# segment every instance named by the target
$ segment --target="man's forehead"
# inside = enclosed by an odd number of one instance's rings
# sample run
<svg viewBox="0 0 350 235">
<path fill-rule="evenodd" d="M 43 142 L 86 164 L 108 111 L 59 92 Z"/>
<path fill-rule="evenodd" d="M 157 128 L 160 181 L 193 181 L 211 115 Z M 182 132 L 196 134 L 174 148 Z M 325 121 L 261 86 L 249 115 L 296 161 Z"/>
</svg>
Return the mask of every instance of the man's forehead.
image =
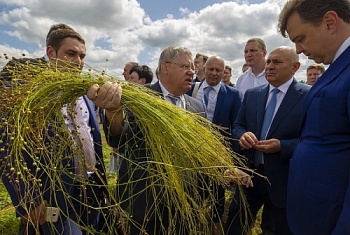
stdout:
<svg viewBox="0 0 350 235">
<path fill-rule="evenodd" d="M 321 70 L 316 68 L 311 68 L 306 71 L 309 73 L 321 73 Z"/>
<path fill-rule="evenodd" d="M 61 45 L 77 45 L 85 47 L 85 44 L 77 39 L 78 38 L 67 37 L 63 40 L 62 41 Z"/>
<path fill-rule="evenodd" d="M 179 62 L 188 63 L 194 63 L 193 57 L 192 59 L 190 56 L 185 55 L 181 55 L 175 58 L 175 60 Z"/>
<path fill-rule="evenodd" d="M 255 42 L 248 42 L 245 47 L 246 49 L 251 48 L 259 48 L 259 43 L 254 41 Z"/>
<path fill-rule="evenodd" d="M 65 38 L 67 39 L 63 40 L 61 45 L 60 48 L 64 49 L 66 51 L 70 50 L 79 52 L 80 53 L 85 53 L 86 51 L 86 49 L 85 44 L 76 39 L 72 38 Z"/>
<path fill-rule="evenodd" d="M 293 12 L 288 19 L 286 25 L 286 31 L 290 40 L 293 42 L 295 42 L 296 38 L 299 37 L 300 30 L 303 25 L 306 25 L 306 22 L 302 21 L 302 20 L 300 17 L 298 12 Z"/>
</svg>

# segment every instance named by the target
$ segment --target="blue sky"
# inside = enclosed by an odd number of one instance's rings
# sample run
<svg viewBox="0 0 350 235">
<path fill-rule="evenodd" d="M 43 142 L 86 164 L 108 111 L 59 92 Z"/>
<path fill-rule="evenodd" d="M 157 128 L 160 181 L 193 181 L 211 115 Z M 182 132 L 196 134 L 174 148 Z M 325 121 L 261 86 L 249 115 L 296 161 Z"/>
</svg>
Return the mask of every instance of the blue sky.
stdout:
<svg viewBox="0 0 350 235">
<path fill-rule="evenodd" d="M 190 11 L 199 11 L 207 6 L 212 5 L 216 3 L 228 2 L 229 1 L 207 0 L 138 0 L 141 6 L 146 12 L 150 17 L 153 20 L 166 18 L 168 14 L 172 14 L 176 18 L 181 17 L 181 12 L 178 10 L 181 8 L 185 9 L 186 7 Z M 251 4 L 264 2 L 261 0 L 254 0 L 250 1 L 245 1 Z"/>
<path fill-rule="evenodd" d="M 194 0 L 121 0 L 116 1 L 104 0 L 95 1 L 81 0 L 2 0 L 0 4 L 0 54 L 6 53 L 10 56 L 19 57 L 24 53 L 28 57 L 39 57 L 45 53 L 45 38 L 48 30 L 52 24 L 59 23 L 69 24 L 85 38 L 87 47 L 86 63 L 97 70 L 104 70 L 113 75 L 120 77 L 125 63 L 133 61 L 148 65 L 154 70 L 157 66 L 157 62 L 161 50 L 170 45 L 184 46 L 190 48 L 194 54 L 199 52 L 209 55 L 217 55 L 222 57 L 229 66 L 233 67 L 233 75 L 231 79 L 234 83 L 241 72 L 240 67 L 244 62 L 243 51 L 245 43 L 250 37 L 259 37 L 265 40 L 268 51 L 279 46 L 294 46 L 289 40 L 278 34 L 277 29 L 277 21 L 280 10 L 286 0 L 244 0 L 228 1 Z M 301 67 L 296 76 L 298 80 L 305 79 L 305 67 L 313 62 L 301 56 Z M 5 61 L 0 59 L 0 65 L 4 65 Z"/>
</svg>

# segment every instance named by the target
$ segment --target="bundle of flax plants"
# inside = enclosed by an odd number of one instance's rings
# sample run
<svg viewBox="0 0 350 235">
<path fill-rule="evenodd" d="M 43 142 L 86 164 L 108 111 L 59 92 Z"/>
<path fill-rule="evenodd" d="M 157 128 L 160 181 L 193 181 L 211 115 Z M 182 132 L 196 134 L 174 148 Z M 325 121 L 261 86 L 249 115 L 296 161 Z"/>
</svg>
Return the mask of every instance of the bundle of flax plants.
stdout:
<svg viewBox="0 0 350 235">
<path fill-rule="evenodd" d="M 161 196 L 169 208 L 175 208 L 174 221 L 180 221 L 187 229 L 195 234 L 210 234 L 210 213 L 214 198 L 210 189 L 210 182 L 227 183 L 223 171 L 234 166 L 234 162 L 239 164 L 239 159 L 230 149 L 227 142 L 219 132 L 219 127 L 213 125 L 206 119 L 170 104 L 149 89 L 89 70 L 81 73 L 52 71 L 37 65 L 26 65 L 25 69 L 13 68 L 11 81 L 3 83 L 0 93 L 1 102 L 0 107 L 1 119 L 0 128 L 3 137 L 7 138 L 7 143 L 0 151 L 7 151 L 7 157 L 1 160 L 0 167 L 8 169 L 2 174 L 32 186 L 37 195 L 43 194 L 36 172 L 29 171 L 27 165 L 28 159 L 24 159 L 23 151 L 30 160 L 31 164 L 37 165 L 38 170 L 49 171 L 56 188 L 60 187 L 59 177 L 60 171 L 55 172 L 59 167 L 67 149 L 74 145 L 73 141 L 62 117 L 61 110 L 64 105 L 71 104 L 79 97 L 86 94 L 89 88 L 96 83 L 101 85 L 108 81 L 116 82 L 122 85 L 123 91 L 122 99 L 123 107 L 132 111 L 144 137 L 149 154 L 147 161 L 152 167 L 148 168 L 148 176 L 153 183 L 148 187 L 161 186 L 163 192 Z M 189 192 L 198 187 L 198 181 L 205 182 L 201 186 L 206 192 L 206 198 L 200 193 L 194 194 Z M 54 141 L 46 142 L 48 132 L 53 129 L 57 133 Z M 44 166 L 38 158 L 44 156 L 49 159 Z M 117 202 L 113 207 L 120 208 Z M 79 157 L 79 151 L 73 153 Z"/>
</svg>

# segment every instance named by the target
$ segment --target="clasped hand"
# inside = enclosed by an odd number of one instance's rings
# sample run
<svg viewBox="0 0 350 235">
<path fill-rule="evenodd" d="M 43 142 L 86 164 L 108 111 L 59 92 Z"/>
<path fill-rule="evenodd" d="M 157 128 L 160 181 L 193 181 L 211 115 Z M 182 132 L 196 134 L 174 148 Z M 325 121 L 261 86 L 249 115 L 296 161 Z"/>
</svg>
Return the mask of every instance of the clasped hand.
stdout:
<svg viewBox="0 0 350 235">
<path fill-rule="evenodd" d="M 259 151 L 266 153 L 272 153 L 281 151 L 280 140 L 273 138 L 266 140 L 258 140 L 254 133 L 250 132 L 245 132 L 241 137 L 239 140 L 239 144 L 242 150 L 247 149 L 254 148 Z"/>
</svg>

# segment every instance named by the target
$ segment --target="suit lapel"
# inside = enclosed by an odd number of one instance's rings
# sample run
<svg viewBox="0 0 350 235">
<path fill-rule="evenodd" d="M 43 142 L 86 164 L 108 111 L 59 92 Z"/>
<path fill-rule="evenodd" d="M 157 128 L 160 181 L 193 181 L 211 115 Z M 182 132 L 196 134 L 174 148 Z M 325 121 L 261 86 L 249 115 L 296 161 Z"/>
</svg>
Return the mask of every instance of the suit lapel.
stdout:
<svg viewBox="0 0 350 235">
<path fill-rule="evenodd" d="M 216 121 L 218 114 L 219 116 L 219 111 L 222 104 L 225 100 L 226 99 L 227 91 L 224 84 L 221 84 L 217 97 L 216 106 L 215 104 L 215 109 L 213 117 L 213 121 L 215 124 L 215 119 Z"/>
<path fill-rule="evenodd" d="M 304 123 L 307 111 L 313 99 L 323 87 L 327 85 L 337 78 L 346 67 L 349 66 L 350 62 L 348 58 L 350 58 L 350 45 L 336 60 L 335 62 L 331 64 L 327 70 L 320 76 L 315 84 L 310 90 L 307 94 L 304 101 L 302 112 L 302 122 L 301 126 Z"/>
<path fill-rule="evenodd" d="M 145 85 L 145 87 L 147 87 L 151 89 L 160 93 L 161 95 L 162 93 L 162 91 L 160 85 L 159 86 L 159 81 L 156 82 L 156 83 L 149 85 Z"/>
<path fill-rule="evenodd" d="M 99 127 L 97 117 L 95 114 L 95 106 L 93 102 L 84 95 L 83 97 L 87 107 L 90 114 L 89 118 L 89 122 L 91 129 L 95 129 L 95 131 L 92 131 L 92 135 L 93 135 L 94 142 L 99 143 L 101 142 L 101 137 L 99 133 Z"/>
<path fill-rule="evenodd" d="M 300 91 L 300 87 L 298 86 L 298 82 L 294 79 L 293 78 L 293 82 L 288 89 L 286 94 L 271 124 L 270 128 L 268 132 L 267 137 L 268 138 L 284 119 L 286 115 L 290 114 L 289 113 L 293 108 L 299 101 L 303 96 L 303 95 Z"/>
</svg>

